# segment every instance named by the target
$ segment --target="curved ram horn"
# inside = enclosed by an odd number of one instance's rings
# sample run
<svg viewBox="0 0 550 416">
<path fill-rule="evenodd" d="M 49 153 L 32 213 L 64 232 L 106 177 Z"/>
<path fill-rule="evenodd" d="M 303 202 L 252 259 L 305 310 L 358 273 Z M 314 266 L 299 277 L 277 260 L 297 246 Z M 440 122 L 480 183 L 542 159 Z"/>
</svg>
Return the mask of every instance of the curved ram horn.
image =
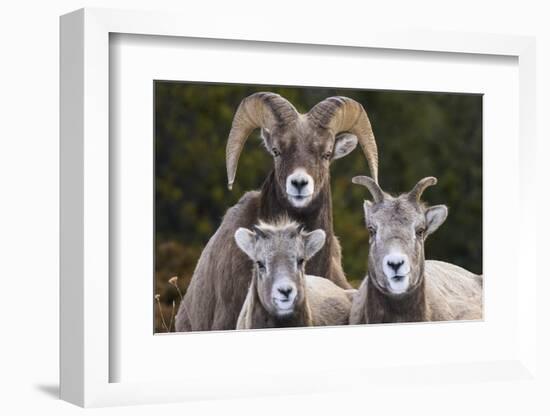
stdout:
<svg viewBox="0 0 550 416">
<path fill-rule="evenodd" d="M 408 197 L 411 202 L 419 202 L 422 194 L 427 187 L 437 184 L 437 179 L 434 177 L 427 177 L 420 180 L 409 193 Z"/>
<path fill-rule="evenodd" d="M 365 186 L 369 191 L 373 197 L 374 203 L 378 203 L 384 201 L 384 193 L 378 184 L 372 178 L 365 176 L 357 176 L 352 178 L 352 183 Z"/>
<path fill-rule="evenodd" d="M 378 154 L 376 142 L 369 118 L 366 112 L 361 104 L 351 98 L 341 97 L 331 97 L 322 101 L 310 110 L 308 117 L 315 123 L 321 127 L 331 129 L 335 136 L 341 132 L 348 132 L 356 135 L 361 146 L 368 163 L 371 174 L 375 182 L 378 182 Z"/>
<path fill-rule="evenodd" d="M 278 94 L 266 92 L 259 92 L 249 96 L 242 100 L 234 116 L 232 125 L 226 148 L 226 161 L 228 181 L 228 188 L 231 189 L 235 178 L 239 158 L 244 145 L 248 137 L 255 128 L 264 128 L 271 129 L 274 125 L 281 124 L 285 124 L 297 118 L 298 114 L 296 110 L 292 104 Z"/>
</svg>

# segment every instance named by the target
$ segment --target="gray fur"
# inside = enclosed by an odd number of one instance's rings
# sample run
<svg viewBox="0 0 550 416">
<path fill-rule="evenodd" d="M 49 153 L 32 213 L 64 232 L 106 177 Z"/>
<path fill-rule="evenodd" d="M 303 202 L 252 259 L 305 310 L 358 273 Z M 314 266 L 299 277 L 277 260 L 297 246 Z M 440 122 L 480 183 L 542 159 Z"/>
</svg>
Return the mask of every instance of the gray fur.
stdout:
<svg viewBox="0 0 550 416">
<path fill-rule="evenodd" d="M 293 106 L 280 96 L 270 93 L 256 93 L 242 101 L 235 115 L 226 150 L 229 186 L 233 184 L 240 154 L 246 139 L 254 129 L 261 128 L 263 141 L 267 150 L 273 157 L 273 168 L 264 182 L 260 191 L 247 192 L 236 205 L 228 210 L 215 234 L 210 238 L 199 259 L 190 284 L 181 303 L 176 316 L 176 331 L 228 330 L 234 328 L 251 281 L 252 262 L 237 246 L 233 237 L 239 227 L 250 228 L 260 220 L 272 221 L 284 215 L 302 224 L 308 229 L 322 229 L 326 235 L 326 244 L 307 264 L 306 273 L 323 277 L 346 289 L 350 288 L 341 265 L 341 248 L 333 230 L 332 206 L 330 183 L 330 165 L 332 160 L 345 156 L 359 143 L 369 164 L 373 176 L 377 175 L 377 151 L 374 137 L 367 114 L 360 104 L 346 97 L 332 97 L 318 104 L 305 114 L 298 114 Z M 304 168 L 313 180 L 315 185 L 309 204 L 299 207 L 293 206 L 285 189 L 287 177 L 297 168 Z"/>
<path fill-rule="evenodd" d="M 443 206 L 426 207 L 419 199 L 425 188 L 436 183 L 435 178 L 426 178 L 420 181 L 411 192 L 394 197 L 384 192 L 369 177 L 354 178 L 353 182 L 367 186 L 378 202 L 372 203 L 366 200 L 364 207 L 366 224 L 370 234 L 370 244 L 368 260 L 368 273 L 354 299 L 350 316 L 350 324 L 460 320 L 482 319 L 482 276 L 474 274 L 455 265 L 439 261 L 425 260 L 424 243 L 428 235 L 434 232 L 444 221 L 447 215 L 447 208 Z M 408 282 L 406 289 L 401 289 L 400 282 Z M 392 259 L 402 256 L 404 264 Z M 395 266 L 395 276 L 389 275 Z M 396 287 L 405 291 L 396 293 Z"/>
<path fill-rule="evenodd" d="M 348 323 L 353 290 L 347 290 L 340 288 L 328 280 L 320 277 L 305 274 L 305 263 L 324 243 L 325 233 L 321 230 L 316 230 L 310 233 L 300 231 L 298 224 L 286 220 L 275 224 L 262 223 L 252 231 L 241 227 L 234 235 L 239 247 L 253 260 L 252 280 L 235 328 L 240 329 L 295 327 L 329 325 L 343 325 Z M 295 288 L 293 301 L 284 303 L 293 304 L 291 312 L 281 311 L 275 300 L 278 288 L 290 284 Z"/>
</svg>

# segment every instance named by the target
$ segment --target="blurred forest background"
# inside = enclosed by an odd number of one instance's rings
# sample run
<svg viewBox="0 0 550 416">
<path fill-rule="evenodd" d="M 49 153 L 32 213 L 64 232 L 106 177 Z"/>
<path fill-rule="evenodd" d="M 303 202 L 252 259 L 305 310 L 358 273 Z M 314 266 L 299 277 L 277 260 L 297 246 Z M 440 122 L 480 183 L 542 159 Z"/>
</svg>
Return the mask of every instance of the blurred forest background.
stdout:
<svg viewBox="0 0 550 416">
<path fill-rule="evenodd" d="M 259 188 L 272 167 L 272 159 L 263 148 L 257 130 L 248 140 L 241 156 L 233 191 L 228 191 L 225 161 L 225 146 L 234 113 L 243 98 L 257 91 L 273 91 L 288 99 L 301 112 L 306 112 L 318 102 L 330 96 L 345 95 L 363 104 L 372 124 L 379 150 L 379 182 L 383 189 L 393 194 L 408 191 L 423 177 L 434 176 L 439 179 L 438 185 L 427 190 L 422 198 L 429 204 L 446 204 L 450 209 L 448 219 L 438 231 L 428 238 L 426 245 L 427 258 L 451 262 L 477 273 L 482 273 L 482 96 L 467 94 L 382 91 L 302 87 L 284 87 L 217 84 L 194 84 L 182 82 L 156 81 L 154 85 L 155 139 L 155 292 L 158 296 L 155 311 L 155 332 L 165 332 L 180 301 L 180 293 L 184 295 L 200 253 L 219 225 L 226 210 L 237 202 L 244 192 Z M 349 155 L 332 163 L 331 170 L 334 227 L 343 249 L 343 267 L 351 284 L 357 287 L 365 275 L 368 244 L 368 235 L 363 221 L 362 201 L 370 197 L 366 189 L 351 183 L 352 176 L 369 174 L 367 163 L 359 146 Z M 178 276 L 179 293 L 175 286 L 168 282 L 172 276 Z M 157 308 L 163 310 L 164 324 Z"/>
</svg>

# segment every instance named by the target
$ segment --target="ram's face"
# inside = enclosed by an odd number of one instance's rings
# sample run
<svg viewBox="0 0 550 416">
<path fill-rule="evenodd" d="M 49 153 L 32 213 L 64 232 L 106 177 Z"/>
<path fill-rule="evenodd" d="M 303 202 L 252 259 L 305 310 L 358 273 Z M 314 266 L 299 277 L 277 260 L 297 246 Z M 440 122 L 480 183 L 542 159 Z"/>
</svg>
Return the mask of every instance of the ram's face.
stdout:
<svg viewBox="0 0 550 416">
<path fill-rule="evenodd" d="M 347 97 L 330 97 L 318 103 L 305 114 L 299 113 L 291 103 L 276 93 L 258 92 L 247 97 L 241 101 L 234 116 L 226 147 L 226 163 L 229 189 L 232 189 L 236 176 L 238 162 L 246 140 L 254 130 L 260 128 L 265 146 L 274 159 L 274 173 L 277 186 L 275 192 L 279 202 L 286 208 L 305 209 L 310 206 L 318 207 L 312 203 L 322 192 L 329 179 L 329 166 L 331 161 L 347 155 L 360 143 L 373 177 L 377 178 L 378 160 L 376 144 L 369 119 L 366 112 L 361 104 Z M 285 200 L 281 201 L 281 195 Z"/>
<path fill-rule="evenodd" d="M 373 197 L 373 201 L 365 201 L 364 206 L 365 223 L 370 236 L 368 260 L 369 278 L 384 293 L 394 296 L 401 296 L 419 287 L 424 275 L 424 242 L 428 235 L 432 233 L 445 221 L 447 214 L 447 208 L 442 205 L 426 208 L 424 204 L 420 202 L 420 196 L 425 188 L 436 183 L 435 178 L 426 178 L 420 181 L 411 192 L 395 197 L 383 192 L 380 188 L 372 179 L 364 177 L 355 177 L 353 181 L 368 187 Z"/>
<path fill-rule="evenodd" d="M 374 273 L 369 273 L 376 281 L 377 286 L 385 291 L 395 295 L 400 295 L 417 286 L 423 273 L 424 255 L 424 242 L 426 227 L 426 219 L 423 212 L 405 199 L 401 198 L 388 199 L 378 204 L 365 204 L 366 225 L 370 235 L 369 246 L 369 268 Z"/>
<path fill-rule="evenodd" d="M 274 226 L 265 224 L 255 227 L 253 231 L 241 227 L 235 234 L 235 239 L 238 246 L 253 260 L 256 278 L 254 283 L 261 303 L 266 311 L 272 316 L 279 318 L 285 318 L 293 315 L 298 307 L 303 304 L 305 297 L 305 269 L 306 261 L 310 258 L 325 244 L 325 231 L 319 230 L 308 233 L 303 232 L 296 223 L 289 223 L 282 226 Z"/>
<path fill-rule="evenodd" d="M 340 158 L 350 153 L 358 145 L 356 136 L 349 134 L 342 134 L 335 137 L 329 130 L 313 127 L 303 118 L 299 118 L 296 122 L 289 125 L 277 126 L 270 130 L 262 128 L 262 136 L 266 148 L 274 159 L 275 175 L 278 187 L 291 206 L 298 209 L 307 207 L 318 195 L 330 178 L 330 165 L 333 160 Z"/>
</svg>

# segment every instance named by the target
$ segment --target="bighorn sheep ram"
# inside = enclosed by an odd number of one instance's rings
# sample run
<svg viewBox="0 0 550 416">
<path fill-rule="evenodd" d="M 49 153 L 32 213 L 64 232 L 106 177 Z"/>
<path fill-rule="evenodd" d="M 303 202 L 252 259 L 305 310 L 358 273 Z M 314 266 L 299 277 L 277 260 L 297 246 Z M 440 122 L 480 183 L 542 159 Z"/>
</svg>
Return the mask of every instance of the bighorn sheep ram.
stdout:
<svg viewBox="0 0 550 416">
<path fill-rule="evenodd" d="M 359 102 L 345 97 L 332 97 L 318 103 L 307 114 L 300 114 L 289 101 L 276 94 L 263 92 L 253 94 L 242 101 L 235 114 L 226 149 L 226 159 L 229 189 L 234 182 L 239 157 L 246 140 L 253 130 L 260 127 L 265 147 L 274 159 L 274 165 L 264 182 L 260 191 L 250 191 L 243 195 L 238 203 L 227 211 L 221 224 L 204 249 L 198 262 L 190 284 L 176 316 L 176 331 L 185 331 L 234 329 L 251 280 L 252 261 L 237 247 L 234 238 L 235 231 L 240 227 L 250 228 L 261 219 L 270 222 L 284 214 L 310 230 L 321 229 L 326 233 L 326 243 L 318 253 L 308 262 L 306 272 L 313 275 L 322 276 L 344 288 L 350 288 L 341 266 L 341 249 L 333 231 L 332 208 L 329 168 L 331 161 L 349 154 L 359 142 L 366 157 L 372 176 L 377 177 L 378 160 L 376 143 L 367 114 Z"/>
<path fill-rule="evenodd" d="M 235 239 L 239 247 L 253 262 L 252 278 L 247 295 L 237 322 L 237 329 L 271 328 L 331 325 L 348 325 L 349 316 L 354 289 L 342 289 L 327 279 L 305 274 L 306 262 L 320 250 L 325 243 L 326 234 L 321 228 L 307 233 L 295 222 L 284 219 L 272 224 L 261 223 L 251 229 L 239 228 L 235 234 Z"/>
<path fill-rule="evenodd" d="M 457 266 L 439 261 L 425 261 L 424 243 L 428 235 L 432 233 L 445 221 L 448 211 L 446 206 L 442 205 L 427 207 L 419 200 L 423 192 L 428 186 L 436 185 L 436 178 L 430 177 L 420 180 L 409 193 L 394 197 L 384 192 L 373 179 L 365 176 L 353 177 L 353 183 L 368 187 L 374 202 L 364 201 L 364 211 L 366 223 L 370 236 L 368 262 L 368 273 L 354 299 L 349 324 L 461 320 L 482 319 L 482 277 Z"/>
</svg>

